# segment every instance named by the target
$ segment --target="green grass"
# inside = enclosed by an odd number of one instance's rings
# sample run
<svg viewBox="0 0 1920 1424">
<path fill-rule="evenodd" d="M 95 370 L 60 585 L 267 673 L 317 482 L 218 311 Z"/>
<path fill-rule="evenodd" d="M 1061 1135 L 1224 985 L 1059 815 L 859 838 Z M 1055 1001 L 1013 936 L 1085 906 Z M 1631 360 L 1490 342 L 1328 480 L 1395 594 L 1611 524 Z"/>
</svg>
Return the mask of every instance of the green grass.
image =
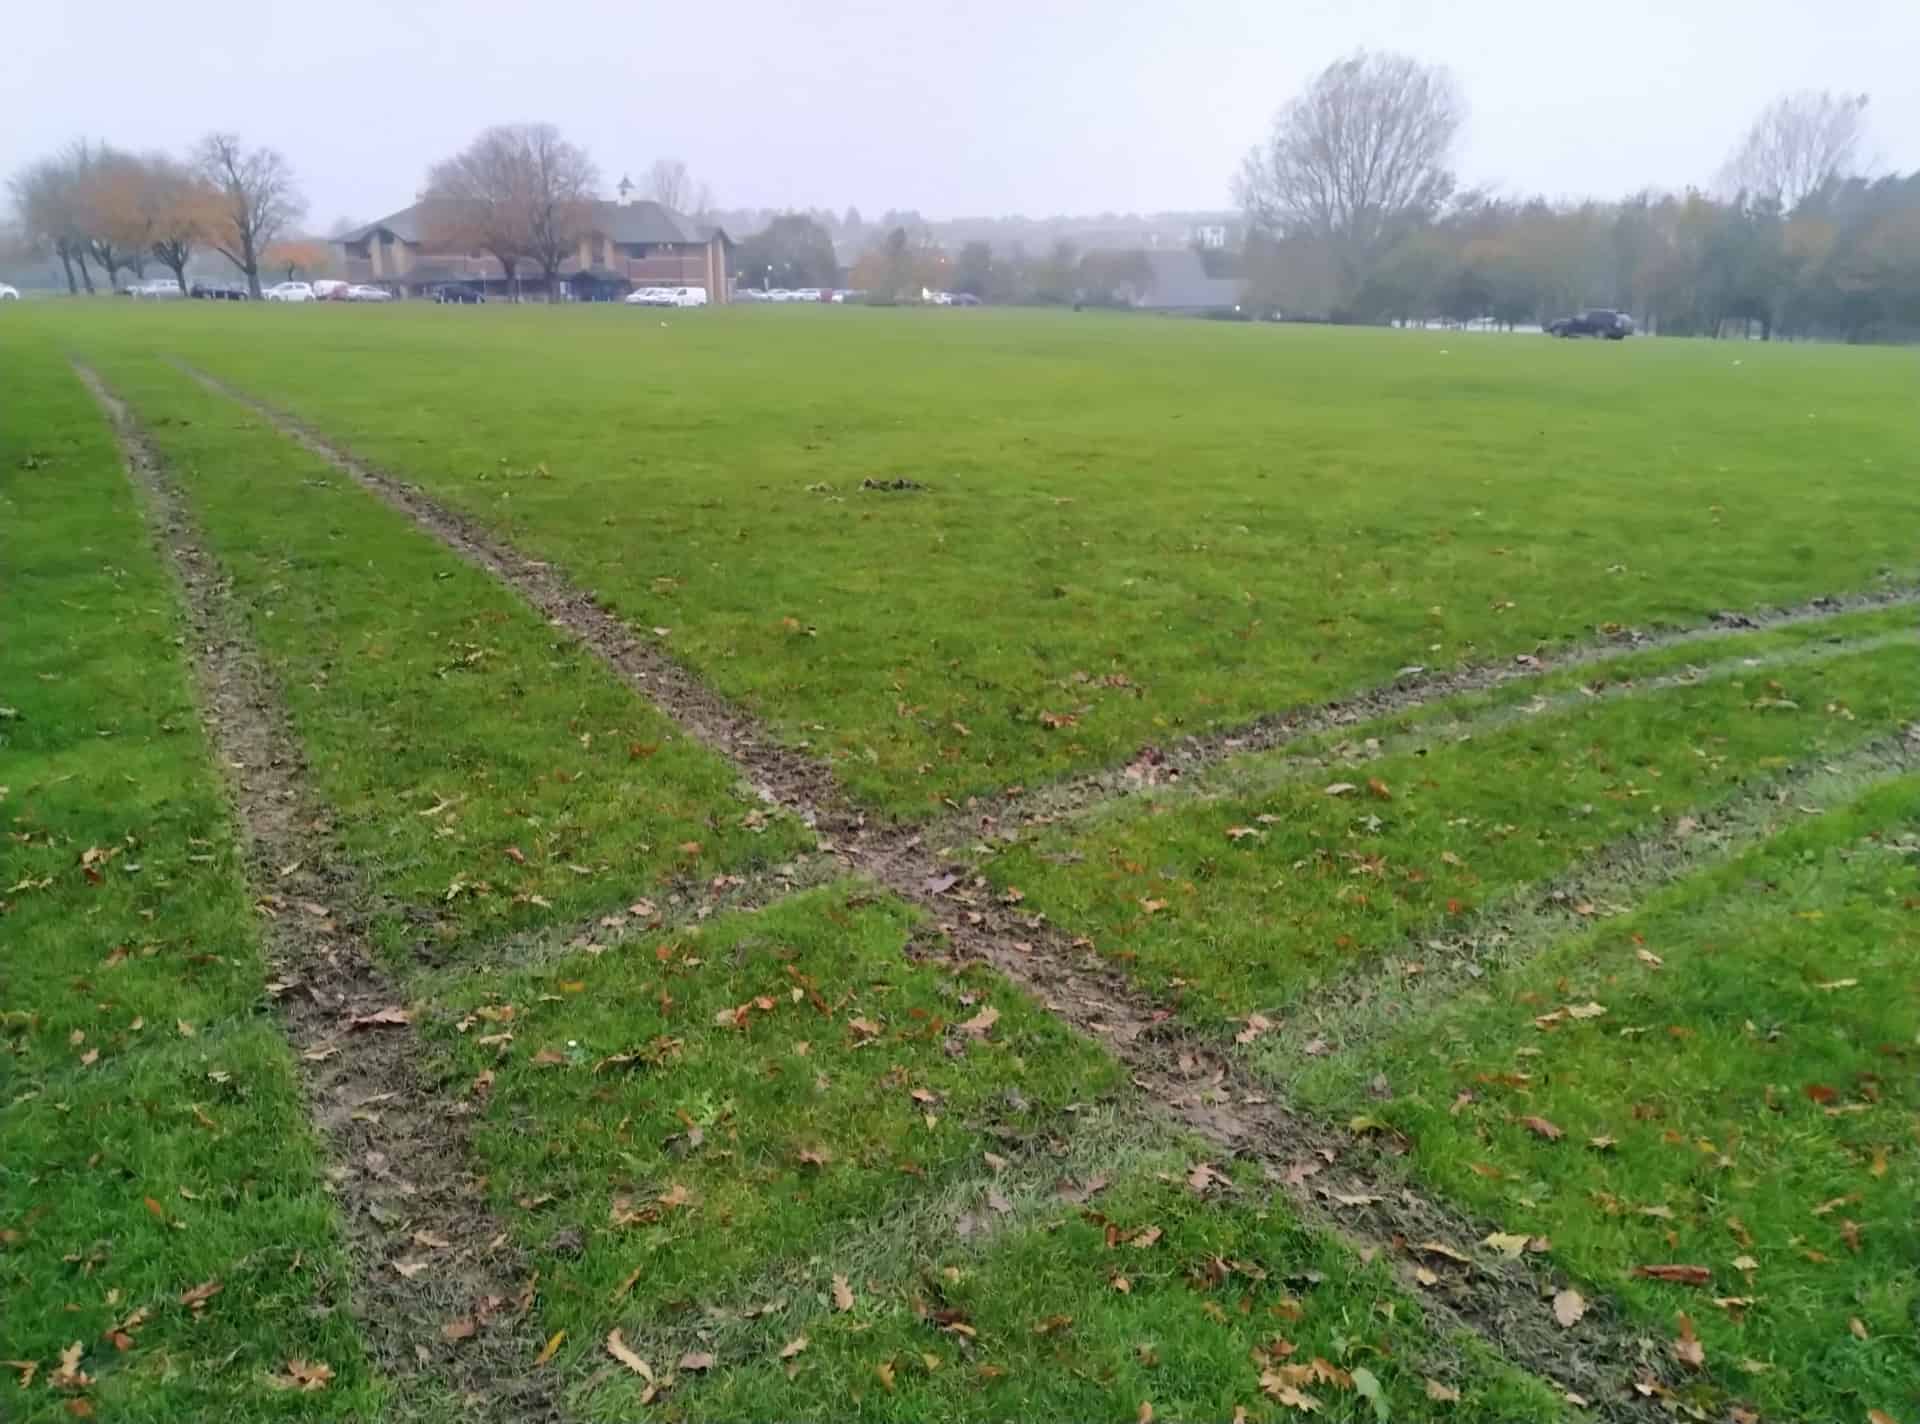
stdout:
<svg viewBox="0 0 1920 1424">
<path fill-rule="evenodd" d="M 1874 1408 L 1904 1419 L 1920 1406 L 1920 1355 L 1912 1328 L 1920 1292 L 1912 1235 L 1920 1162 L 1915 1145 L 1916 955 L 1920 955 L 1920 778 L 1907 777 L 1781 835 L 1737 861 L 1663 892 L 1638 913 L 1556 946 L 1530 965 L 1495 977 L 1360 1061 L 1316 1068 L 1305 1091 L 1329 1111 L 1363 1111 L 1409 1136 L 1416 1175 L 1519 1233 L 1549 1235 L 1558 1264 L 1625 1301 L 1648 1329 L 1672 1336 L 1675 1312 L 1688 1312 L 1707 1354 L 1695 1401 L 1710 1410 L 1744 1399 L 1773 1417 L 1864 1418 Z M 1634 1278 L 1636 1265 L 1689 1262 L 1710 1268 L 1710 1284 L 1697 1289 Z M 1383 1105 L 1364 1086 L 1375 1072 L 1386 1073 L 1392 1095 Z M 1567 1007 L 1594 1004 L 1605 1014 L 1536 1021 Z M 1541 1117 L 1566 1135 L 1548 1141 L 1524 1123 Z M 1753 1298 L 1744 1308 L 1715 1304 L 1723 1298 Z"/>
<path fill-rule="evenodd" d="M 175 643 L 181 630 L 173 590 L 150 545 L 106 429 L 79 383 L 36 341 L 0 330 L 0 363 L 8 373 L 0 431 L 0 569 L 7 625 L 0 651 L 0 993 L 0 1358 L 38 1365 L 30 1388 L 16 1365 L 0 1376 L 0 1417 L 70 1420 L 69 1401 L 93 1405 L 99 1418 L 371 1418 L 381 1403 L 344 1305 L 343 1258 L 285 1043 L 254 1019 L 263 998 L 261 959 L 229 820 Z M 292 1359 L 325 1362 L 336 1376 L 322 1392 L 280 1392 L 267 1381 Z M 78 1341 L 90 1387 L 63 1390 L 50 1384 L 61 1350 Z M 223 1284 L 196 1314 L 180 1297 L 211 1279 Z M 103 1335 L 120 1328 L 125 1349 Z"/>
<path fill-rule="evenodd" d="M 450 311 L 409 305 L 389 310 L 48 310 L 87 346 L 152 345 L 198 362 L 561 563 L 642 628 L 671 627 L 669 645 L 719 687 L 831 756 L 855 791 L 890 809 L 924 815 L 953 795 L 1116 761 L 1141 744 L 1380 683 L 1408 664 L 1442 667 L 1585 639 L 1601 624 L 1697 624 L 1714 610 L 1802 599 L 1920 573 L 1907 532 L 1920 505 L 1910 480 L 1910 358 L 1899 352 L 1782 344 L 1743 350 L 1737 368 L 1717 342 L 1641 341 L 1601 349 L 1526 339 L 1146 321 L 1063 313 L 726 310 L 656 321 L 621 309 Z M 861 492 L 864 478 L 921 481 L 918 493 Z"/>
<path fill-rule="evenodd" d="M 672 887 L 786 858 L 810 840 L 799 825 L 762 805 L 721 758 L 687 739 L 573 642 L 506 591 L 325 463 L 282 438 L 250 413 L 151 359 L 118 356 L 101 364 L 108 380 L 146 422 L 233 584 L 237 604 L 281 683 L 317 784 L 336 812 L 342 841 L 386 903 L 376 933 L 391 958 L 456 956 L 487 937 L 624 906 Z"/>
<path fill-rule="evenodd" d="M 6 1116 L 0 1120 L 0 1356 L 42 1362 L 31 1391 L 0 1378 L 0 1413 L 66 1414 L 43 1371 L 78 1336 L 103 1414 L 366 1417 L 410 1407 L 369 1376 L 295 1078 L 269 1021 L 240 859 L 175 647 L 182 625 L 100 422 L 53 348 L 76 348 L 129 400 L 168 462 L 277 681 L 451 1113 L 471 1121 L 471 1167 L 538 1275 L 539 1376 L 579 1419 L 918 1418 L 1301 1418 L 1260 1386 L 1263 1366 L 1328 1362 L 1311 1393 L 1327 1419 L 1551 1419 L 1561 1401 L 1485 1345 L 1449 1337 L 1374 1264 L 1299 1224 L 1251 1171 L 1203 1200 L 1184 1181 L 1201 1149 L 1147 1109 L 1118 1062 L 979 965 L 956 969 L 931 926 L 883 890 L 850 881 L 669 933 L 623 924 L 589 947 L 557 944 L 583 918 L 793 855 L 809 838 L 520 602 L 258 418 L 166 364 L 182 357 L 277 405 L 565 569 L 792 741 L 820 751 L 874 811 L 937 816 L 970 793 L 1118 763 L 1137 748 L 1391 680 L 1755 606 L 1914 580 L 1904 357 L 1884 352 L 1654 342 L 1615 347 L 1012 313 L 487 311 L 46 304 L 0 332 L 28 419 L 0 421 L 0 545 L 10 621 L 0 649 L 0 934 Z M 1542 1236 L 1589 1296 L 1617 1295 L 1656 1353 L 1685 1309 L 1707 1351 L 1702 1372 L 1662 1360 L 1688 1407 L 1816 1417 L 1913 1411 L 1913 961 L 1920 788 L 1908 778 L 1655 894 L 1635 913 L 1495 966 L 1408 1025 L 1381 1018 L 1302 1084 L 1273 1033 L 1246 1060 L 1316 1111 L 1407 1135 L 1405 1171 L 1444 1202 Z M 1069 935 L 1085 934 L 1204 1029 L 1355 983 L 1395 950 L 1525 904 L 1603 849 L 1821 766 L 1834 787 L 1872 773 L 1856 751 L 1914 716 L 1913 613 L 1891 609 L 1632 652 L 1248 756 L 982 853 L 986 872 Z M 1706 1291 L 1635 1279 L 1633 1265 L 1697 1260 L 1713 1271 Z M 288 1355 L 336 1368 L 325 1392 L 273 1391 Z M 655 1396 L 605 1349 L 616 1327 L 667 1386 Z M 178 1294 L 214 1276 L 226 1286 L 195 1322 Z M 151 1303 L 125 1354 L 99 1332 Z"/>
<path fill-rule="evenodd" d="M 1417 746 L 1345 769 L 1314 764 L 1291 776 L 1283 755 L 1248 756 L 1217 768 L 1201 788 L 1150 794 L 1089 819 L 1046 828 L 986 860 L 988 874 L 1061 922 L 1071 924 L 1154 988 L 1179 990 L 1186 1011 L 1206 1020 L 1283 1007 L 1303 990 L 1362 968 L 1411 935 L 1437 933 L 1545 878 L 1571 870 L 1611 842 L 1710 806 L 1785 768 L 1842 752 L 1899 725 L 1913 714 L 1913 653 L 1898 648 L 1836 655 L 1776 671 L 1735 670 L 1702 682 L 1636 697 L 1598 701 L 1465 740 Z"/>
<path fill-rule="evenodd" d="M 1463 1340 L 1448 1339 L 1393 1286 L 1383 1266 L 1362 1267 L 1348 1251 L 1301 1229 L 1250 1173 L 1231 1203 L 1199 1202 L 1181 1181 L 1187 1159 L 1165 1152 L 1081 1207 L 1053 1201 L 987 1242 L 898 1243 L 881 1270 L 865 1274 L 828 1251 L 816 1266 L 816 1308 L 793 1326 L 727 1333 L 712 1373 L 682 1376 L 674 1401 L 687 1419 L 853 1418 L 878 1420 L 1137 1419 L 1144 1403 L 1165 1420 L 1229 1419 L 1238 1407 L 1257 1420 L 1299 1419 L 1297 1408 L 1277 1401 L 1284 1378 L 1262 1387 L 1262 1373 L 1332 1367 L 1296 1387 L 1318 1404 L 1313 1417 L 1327 1419 L 1550 1420 L 1566 1412 L 1555 1394 Z M 824 1273 L 848 1274 L 853 1304 L 842 1312 L 817 1285 Z M 797 1329 L 809 1346 L 789 1363 L 778 1357 Z M 1428 1395 L 1428 1380 L 1460 1397 L 1443 1405 Z M 1379 1406 L 1371 1401 L 1362 1371 L 1378 1385 Z M 616 1402 L 604 1417 L 628 1418 Z"/>
<path fill-rule="evenodd" d="M 848 886 L 823 888 L 762 914 L 725 916 L 696 933 L 635 943 L 445 996 L 430 1025 L 456 1082 L 483 1082 L 476 1144 L 497 1201 L 542 1272 L 541 1335 L 567 1332 L 553 1363 L 591 1418 L 634 1418 L 645 1382 L 624 1370 L 607 1376 L 606 1333 L 614 1329 L 664 1376 L 689 1352 L 715 1355 L 710 1372 L 683 1372 L 671 1402 L 685 1418 L 1095 1416 L 1156 1397 L 1167 1418 L 1227 1416 L 1237 1400 L 1267 1418 L 1246 1349 L 1284 1332 L 1310 1357 L 1374 1369 L 1396 1401 L 1416 1398 L 1430 1373 L 1478 1403 L 1457 1417 L 1492 1418 L 1539 1387 L 1451 1344 L 1424 1342 L 1413 1307 L 1333 1244 L 1303 1232 L 1281 1208 L 1205 1207 L 1182 1184 L 1188 1158 L 1165 1129 L 1114 1111 L 1117 1066 L 986 973 L 917 965 L 900 953 L 917 926 L 904 906 Z M 1092 1205 L 1133 1232 L 1162 1223 L 1165 1243 L 1132 1251 L 1108 1248 L 1101 1227 L 1061 1201 L 1055 1183 L 1126 1172 L 1127 1180 Z M 1188 1279 L 1212 1254 L 1247 1260 L 1267 1276 L 1198 1291 Z M 969 1341 L 914 1314 L 957 1308 L 980 1332 Z M 1076 1319 L 1071 1340 L 1035 1337 L 1033 1322 L 1064 1313 Z M 801 1334 L 810 1342 L 791 1381 L 778 1352 Z M 833 1306 L 833 1276 L 859 1283 L 851 1313 Z M 1328 1418 L 1372 1417 L 1354 1395 L 1333 1405 Z M 1309 1306 L 1297 1328 L 1281 1303 L 1305 1295 Z M 961 1027 L 989 1007 L 999 1016 L 984 1032 Z M 891 1392 L 874 1371 L 888 1359 L 899 1365 Z M 1117 1262 L 1130 1273 L 1128 1295 L 1111 1285 Z M 1165 1364 L 1141 1359 L 1142 1342 L 1156 1342 Z M 1250 1178 L 1242 1200 L 1263 1198 Z"/>
</svg>

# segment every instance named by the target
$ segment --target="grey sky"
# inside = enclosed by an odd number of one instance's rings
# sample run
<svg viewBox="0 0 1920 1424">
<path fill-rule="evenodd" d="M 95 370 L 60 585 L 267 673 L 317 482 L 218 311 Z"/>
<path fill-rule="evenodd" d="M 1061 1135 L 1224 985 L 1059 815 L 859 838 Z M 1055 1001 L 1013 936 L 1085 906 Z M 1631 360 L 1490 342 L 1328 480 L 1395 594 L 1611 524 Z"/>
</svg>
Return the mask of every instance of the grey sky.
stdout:
<svg viewBox="0 0 1920 1424">
<path fill-rule="evenodd" d="M 216 125 L 282 148 L 298 169 L 318 229 L 342 214 L 366 220 L 409 202 L 425 168 L 491 121 L 549 119 L 591 150 L 610 182 L 662 155 L 682 156 L 725 206 L 916 207 L 931 217 L 1229 207 L 1229 177 L 1278 104 L 1328 61 L 1358 45 L 1399 49 L 1455 69 L 1472 107 L 1459 164 L 1462 178 L 1516 192 L 1605 195 L 1708 180 L 1753 114 L 1776 93 L 1801 87 L 1867 91 L 1875 155 L 1889 167 L 1920 168 L 1920 5 L 1913 0 L 1330 0 L 926 0 L 917 4 L 578 0 L 546 6 L 519 0 L 190 0 L 184 5 L 20 1 L 0 25 L 0 173 L 83 133 L 129 147 L 178 149 Z"/>
</svg>

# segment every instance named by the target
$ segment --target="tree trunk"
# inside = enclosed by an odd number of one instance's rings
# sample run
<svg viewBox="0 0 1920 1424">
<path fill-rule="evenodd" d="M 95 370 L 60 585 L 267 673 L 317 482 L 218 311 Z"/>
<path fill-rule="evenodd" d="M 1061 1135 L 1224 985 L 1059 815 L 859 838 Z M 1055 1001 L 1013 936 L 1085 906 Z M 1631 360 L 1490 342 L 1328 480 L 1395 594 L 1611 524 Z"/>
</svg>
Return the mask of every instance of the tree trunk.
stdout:
<svg viewBox="0 0 1920 1424">
<path fill-rule="evenodd" d="M 77 295 L 79 290 L 70 255 L 64 247 L 57 248 L 57 254 L 62 264 L 70 295 Z"/>
<path fill-rule="evenodd" d="M 81 277 L 86 293 L 90 296 L 95 293 L 95 288 L 87 262 L 85 250 L 81 249 L 75 249 L 74 256 L 79 266 Z"/>
<path fill-rule="evenodd" d="M 262 289 L 260 284 L 258 259 L 251 234 L 243 234 L 241 244 L 242 268 L 247 280 L 250 299 L 258 300 L 262 299 Z"/>
<path fill-rule="evenodd" d="M 187 262 L 183 256 L 176 266 L 171 260 L 164 264 L 173 272 L 180 289 L 183 298 L 190 296 L 190 292 L 185 274 Z"/>
</svg>

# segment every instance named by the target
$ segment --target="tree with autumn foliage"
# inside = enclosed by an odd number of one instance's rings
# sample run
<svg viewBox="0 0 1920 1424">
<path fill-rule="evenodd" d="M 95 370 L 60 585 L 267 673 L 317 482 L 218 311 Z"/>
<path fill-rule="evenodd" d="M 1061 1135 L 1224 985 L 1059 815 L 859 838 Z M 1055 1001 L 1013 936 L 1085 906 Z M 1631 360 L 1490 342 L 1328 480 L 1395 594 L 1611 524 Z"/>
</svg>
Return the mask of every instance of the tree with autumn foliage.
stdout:
<svg viewBox="0 0 1920 1424">
<path fill-rule="evenodd" d="M 151 215 L 148 247 L 155 259 L 173 273 L 183 293 L 189 289 L 185 271 L 196 250 L 208 244 L 221 219 L 220 195 L 187 165 L 159 154 L 147 159 L 143 190 Z"/>
<path fill-rule="evenodd" d="M 323 274 L 332 257 L 326 244 L 307 240 L 283 240 L 272 244 L 264 250 L 261 256 L 262 269 L 273 274 L 284 274 L 280 280 L 293 281 L 298 273 L 310 278 Z"/>
</svg>

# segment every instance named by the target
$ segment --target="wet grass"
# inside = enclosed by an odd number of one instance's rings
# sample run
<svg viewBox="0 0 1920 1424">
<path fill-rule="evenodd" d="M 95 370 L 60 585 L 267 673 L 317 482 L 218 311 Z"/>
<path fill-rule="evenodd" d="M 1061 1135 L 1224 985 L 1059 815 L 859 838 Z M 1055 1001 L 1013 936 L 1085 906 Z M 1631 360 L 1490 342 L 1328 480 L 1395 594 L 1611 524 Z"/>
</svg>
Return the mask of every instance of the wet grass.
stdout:
<svg viewBox="0 0 1920 1424">
<path fill-rule="evenodd" d="M 12 1419 L 243 1417 L 249 1419 L 370 1418 L 381 1404 L 344 1304 L 343 1255 L 285 1042 L 254 1018 L 264 997 L 261 959 L 232 829 L 176 644 L 181 625 L 174 591 L 151 547 L 108 433 L 84 390 L 50 352 L 12 332 L 0 334 L 8 385 L 0 428 L 0 570 L 4 570 L 6 631 L 0 645 L 0 819 L 0 1227 L 0 1416 Z M 316 1390 L 282 1389 L 292 1359 L 332 1371 Z M 59 1373 L 67 1349 L 78 1349 L 74 1370 Z M 217 1283 L 196 1308 L 192 1293 Z"/>
<path fill-rule="evenodd" d="M 1074 925 L 1151 987 L 1176 994 L 1186 1011 L 1203 1021 L 1280 1010 L 1303 990 L 1366 966 L 1390 948 L 1445 933 L 1482 909 L 1568 870 L 1613 842 L 1702 810 L 1795 764 L 1830 756 L 1892 730 L 1913 714 L 1913 652 L 1897 647 L 1830 657 L 1773 671 L 1739 672 L 1636 697 L 1595 702 L 1458 741 L 1440 740 L 1344 769 L 1314 765 L 1312 779 L 1267 777 L 1275 755 L 1244 757 L 1210 772 L 1204 795 L 1185 789 L 1137 798 L 1103 815 L 1039 831 L 985 861 L 990 877 L 1063 923 Z"/>
<path fill-rule="evenodd" d="M 1911 375 L 1900 353 L 1777 343 L 1732 366 L 1718 344 L 1652 340 L 1599 349 L 1527 339 L 1146 321 L 1062 313 L 715 310 L 659 321 L 616 309 L 208 309 L 49 311 L 88 346 L 146 346 L 186 356 L 563 565 L 642 629 L 670 627 L 669 646 L 720 688 L 830 757 L 853 790 L 888 809 L 924 816 L 950 797 L 1122 760 L 1140 745 L 1379 684 L 1410 664 L 1442 668 L 1578 643 L 1616 625 L 1697 625 L 1717 610 L 1794 601 L 1916 576 L 1906 399 Z M 867 479 L 916 481 L 917 491 L 863 491 Z"/>
<path fill-rule="evenodd" d="M 1422 1180 L 1521 1234 L 1550 1237 L 1553 1259 L 1587 1284 L 1623 1299 L 1648 1329 L 1673 1339 L 1683 1312 L 1705 1351 L 1702 1365 L 1678 1370 L 1686 1403 L 1718 1413 L 1742 1403 L 1771 1417 L 1907 1417 L 1920 1403 L 1913 1321 L 1920 1290 L 1910 1234 L 1920 1175 L 1914 1140 L 1915 956 L 1920 950 L 1920 778 L 1903 777 L 1773 838 L 1736 861 L 1662 892 L 1640 911 L 1550 949 L 1531 964 L 1489 980 L 1362 1057 L 1312 1069 L 1302 1088 L 1328 1112 L 1361 1112 L 1411 1140 L 1410 1168 Z M 1641 1279 L 1639 1266 L 1700 1265 L 1698 1286 Z M 1386 1101 L 1366 1084 L 1383 1072 Z"/>
<path fill-rule="evenodd" d="M 106 361 L 102 372 L 143 421 L 204 531 L 209 550 L 232 579 L 235 608 L 278 676 L 317 784 L 335 811 L 341 840 L 384 901 L 377 938 L 393 960 L 439 959 L 487 937 L 625 907 L 679 886 L 785 859 L 811 839 L 794 821 L 761 805 L 722 759 L 686 739 L 568 637 L 325 463 L 287 441 L 256 417 L 150 358 Z"/>
</svg>

